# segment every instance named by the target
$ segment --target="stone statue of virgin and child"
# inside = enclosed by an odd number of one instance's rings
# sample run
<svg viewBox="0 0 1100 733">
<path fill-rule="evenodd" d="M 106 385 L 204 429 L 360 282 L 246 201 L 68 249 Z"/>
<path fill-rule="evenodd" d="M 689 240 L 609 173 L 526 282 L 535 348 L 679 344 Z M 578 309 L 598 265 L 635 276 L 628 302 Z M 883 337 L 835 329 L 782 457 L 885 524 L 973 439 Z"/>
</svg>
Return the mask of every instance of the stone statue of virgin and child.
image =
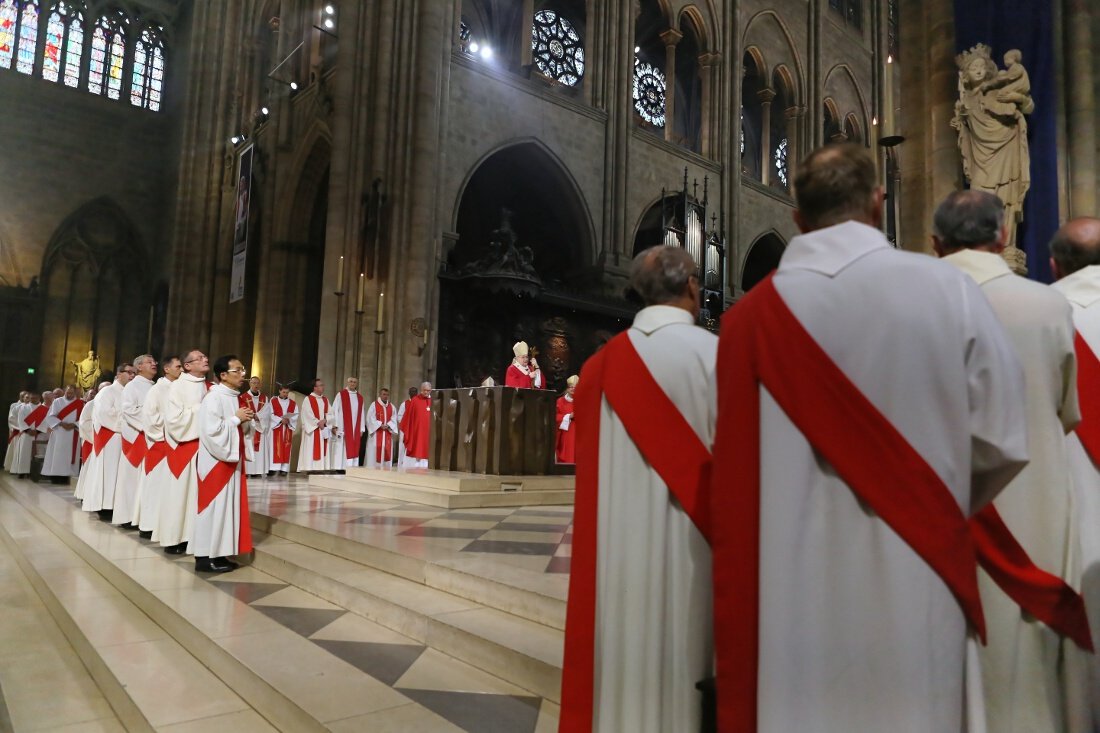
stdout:
<svg viewBox="0 0 1100 733">
<path fill-rule="evenodd" d="M 1022 218 L 1024 200 L 1030 186 L 1030 161 L 1026 116 L 1034 111 L 1029 77 L 1022 63 L 1020 50 L 1009 50 L 1004 57 L 1005 69 L 998 69 L 989 46 L 978 44 L 955 58 L 959 69 L 958 99 L 951 125 L 957 131 L 964 172 L 971 188 L 995 194 L 1004 202 L 1008 235 L 1005 257 L 1016 272 L 1025 270 L 1024 253 L 1017 248 L 1016 229 Z"/>
</svg>

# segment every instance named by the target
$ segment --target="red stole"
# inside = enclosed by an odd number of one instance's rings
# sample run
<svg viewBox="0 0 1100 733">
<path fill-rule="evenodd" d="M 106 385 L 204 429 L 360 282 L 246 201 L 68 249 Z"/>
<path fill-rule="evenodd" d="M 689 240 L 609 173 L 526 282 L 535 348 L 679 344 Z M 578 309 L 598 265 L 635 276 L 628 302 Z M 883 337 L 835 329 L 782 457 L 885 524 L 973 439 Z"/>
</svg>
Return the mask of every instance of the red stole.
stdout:
<svg viewBox="0 0 1100 733">
<path fill-rule="evenodd" d="M 1077 385 L 1079 405 L 1082 418 L 1075 431 L 1080 441 L 1095 465 L 1100 466 L 1100 361 L 1080 333 L 1075 333 L 1075 349 L 1077 360 Z"/>
<path fill-rule="evenodd" d="M 289 425 L 285 426 L 278 422 L 272 430 L 273 440 L 273 451 L 272 464 L 289 464 L 290 454 L 292 435 Z M 273 414 L 279 419 L 284 416 L 282 405 L 277 397 L 271 400 Z M 288 399 L 287 415 L 292 414 L 296 411 L 296 404 L 292 399 Z"/>
<path fill-rule="evenodd" d="M 345 437 L 344 443 L 347 460 L 358 459 L 360 443 L 362 436 L 362 414 L 363 396 L 356 393 L 356 403 L 354 424 L 351 428 L 346 424 L 352 411 L 352 402 L 350 390 L 345 389 L 340 391 L 341 407 L 345 422 L 343 426 Z"/>
<path fill-rule="evenodd" d="M 151 474 L 155 467 L 169 456 L 170 448 L 166 441 L 156 441 L 149 446 L 144 458 L 144 471 L 146 475 Z"/>
<path fill-rule="evenodd" d="M 400 427 L 402 434 L 407 456 L 418 459 L 424 459 L 428 457 L 430 441 L 430 415 L 431 399 L 418 394 L 411 399 L 407 403 Z"/>
<path fill-rule="evenodd" d="M 248 390 L 240 394 L 239 401 L 240 406 L 246 407 L 254 412 L 252 413 L 257 413 L 266 405 L 268 398 L 262 393 L 254 400 L 251 392 Z M 262 435 L 259 431 L 253 430 L 253 451 L 259 451 L 261 442 Z"/>
<path fill-rule="evenodd" d="M 174 450 L 170 450 L 167 460 L 169 468 L 175 478 L 180 478 L 184 469 L 189 465 L 196 455 L 199 447 L 199 440 L 196 438 L 191 440 L 179 443 Z"/>
<path fill-rule="evenodd" d="M 148 446 L 143 432 L 138 432 L 136 439 L 132 443 L 124 438 L 122 438 L 123 448 L 123 453 L 129 463 L 135 468 L 141 467 L 145 457 Z"/>
<path fill-rule="evenodd" d="M 329 403 L 326 397 L 321 396 L 321 402 L 319 403 L 316 395 L 311 393 L 308 398 L 308 402 L 315 417 L 319 420 L 324 419 L 324 416 L 328 414 Z M 317 428 L 313 433 L 313 461 L 320 461 L 327 453 L 327 441 L 323 440 L 321 436 L 321 428 Z M 323 412 L 319 411 L 321 403 L 323 404 Z"/>
<path fill-rule="evenodd" d="M 247 491 L 247 481 L 244 464 L 245 444 L 242 427 L 238 424 L 239 452 L 239 459 L 235 462 L 217 461 L 206 475 L 198 478 L 198 513 L 204 511 L 226 487 L 236 472 L 240 471 L 240 518 L 238 532 L 238 555 L 250 552 L 252 548 Z"/>
<path fill-rule="evenodd" d="M 76 421 L 79 421 L 85 402 L 79 398 L 74 400 L 60 410 L 57 416 L 60 422 L 62 421 L 75 410 L 76 414 Z M 79 442 L 79 430 L 71 430 L 72 436 L 71 463 L 75 464 L 77 460 Z"/>
<path fill-rule="evenodd" d="M 96 456 L 100 455 L 103 449 L 116 434 L 117 433 L 105 427 L 95 431 L 93 447 Z"/>
<path fill-rule="evenodd" d="M 599 439 L 601 398 L 605 397 L 644 458 L 663 480 L 691 520 L 705 536 L 709 536 L 710 523 L 707 496 L 710 474 L 711 453 L 650 373 L 625 332 L 609 342 L 584 365 L 580 378 L 586 387 L 575 396 L 575 413 L 582 418 L 578 424 L 573 551 L 568 598 L 560 731 L 586 731 L 591 729 L 594 699 L 594 659 L 598 514 Z"/>
<path fill-rule="evenodd" d="M 575 463 L 576 431 L 572 417 L 568 430 L 562 430 L 560 426 L 566 415 L 575 415 L 575 402 L 568 401 L 564 395 L 558 398 L 556 405 L 556 460 L 560 463 Z"/>
<path fill-rule="evenodd" d="M 33 410 L 27 416 L 24 420 L 30 428 L 34 428 L 37 429 L 48 413 L 48 408 L 44 405 L 40 404 Z"/>
<path fill-rule="evenodd" d="M 372 405 L 375 417 L 383 425 L 375 432 L 374 441 L 375 462 L 380 464 L 388 460 L 392 462 L 392 436 L 389 430 L 385 427 L 394 416 L 394 407 L 392 403 L 382 405 L 377 399 Z"/>
<path fill-rule="evenodd" d="M 955 597 L 970 625 L 984 641 L 985 625 L 977 582 L 977 557 L 969 522 L 943 481 L 896 429 L 831 360 L 786 305 L 769 276 L 723 318 L 719 354 L 719 418 L 714 449 L 713 513 L 714 623 L 717 665 L 718 729 L 732 733 L 753 733 L 757 728 L 759 631 L 760 471 L 760 385 L 764 387 L 817 452 L 835 469 L 853 493 L 881 518 L 937 573 Z"/>
</svg>

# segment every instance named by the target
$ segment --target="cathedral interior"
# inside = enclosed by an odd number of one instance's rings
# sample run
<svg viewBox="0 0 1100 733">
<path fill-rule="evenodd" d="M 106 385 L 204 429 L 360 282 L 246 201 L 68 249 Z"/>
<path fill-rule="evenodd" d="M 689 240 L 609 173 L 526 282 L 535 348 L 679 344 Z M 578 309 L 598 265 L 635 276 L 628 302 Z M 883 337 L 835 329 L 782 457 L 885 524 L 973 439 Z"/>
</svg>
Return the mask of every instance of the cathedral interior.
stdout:
<svg viewBox="0 0 1100 733">
<path fill-rule="evenodd" d="M 355 375 L 368 395 L 385 386 L 400 394 L 425 380 L 443 388 L 502 382 L 515 340 L 531 343 L 552 389 L 558 390 L 602 344 L 627 327 L 641 303 L 628 287 L 629 261 L 646 247 L 672 243 L 692 252 L 705 290 L 702 325 L 715 329 L 720 315 L 776 267 L 796 228 L 791 187 L 799 159 L 821 145 L 844 140 L 865 146 L 878 160 L 888 204 L 881 226 L 894 247 L 931 254 L 932 211 L 947 193 L 967 185 L 953 118 L 961 84 L 957 53 L 988 42 L 997 66 L 1006 49 L 1023 48 L 1036 106 L 1029 128 L 1033 186 L 1019 232 L 1029 277 L 1050 281 L 1045 244 L 1061 220 L 1098 212 L 1100 139 L 1095 132 L 1100 73 L 1100 12 L 1090 0 L 1012 3 L 1017 16 L 994 13 L 992 0 L 339 0 L 0 0 L 0 391 L 9 396 L 72 382 L 74 364 L 94 350 L 105 373 L 147 351 L 159 360 L 198 348 L 211 355 L 236 354 L 269 392 L 279 382 L 306 392 L 315 376 L 334 386 Z"/>
</svg>

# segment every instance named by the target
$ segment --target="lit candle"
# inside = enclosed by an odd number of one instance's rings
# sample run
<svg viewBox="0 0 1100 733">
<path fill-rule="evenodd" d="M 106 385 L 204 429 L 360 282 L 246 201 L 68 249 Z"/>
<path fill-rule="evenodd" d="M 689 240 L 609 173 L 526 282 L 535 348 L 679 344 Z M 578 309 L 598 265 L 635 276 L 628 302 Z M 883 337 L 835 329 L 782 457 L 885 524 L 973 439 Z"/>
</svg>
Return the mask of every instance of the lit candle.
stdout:
<svg viewBox="0 0 1100 733">
<path fill-rule="evenodd" d="M 429 341 L 429 337 L 430 329 L 426 327 L 424 331 L 423 340 L 425 348 L 426 347 L 427 347 Z"/>
<path fill-rule="evenodd" d="M 340 256 L 339 258 L 337 278 L 337 284 L 335 290 L 336 293 L 343 293 L 344 269 L 344 256 Z"/>
<path fill-rule="evenodd" d="M 883 136 L 887 137 L 895 134 L 894 123 L 894 82 L 895 67 L 892 55 L 888 55 L 884 75 L 884 99 L 883 122 Z"/>
<path fill-rule="evenodd" d="M 364 295 L 364 274 L 361 272 L 358 288 L 356 311 L 360 313 L 363 311 Z"/>
<path fill-rule="evenodd" d="M 383 331 L 384 298 L 384 293 L 379 292 L 379 296 L 376 323 L 376 331 L 379 332 Z"/>
</svg>

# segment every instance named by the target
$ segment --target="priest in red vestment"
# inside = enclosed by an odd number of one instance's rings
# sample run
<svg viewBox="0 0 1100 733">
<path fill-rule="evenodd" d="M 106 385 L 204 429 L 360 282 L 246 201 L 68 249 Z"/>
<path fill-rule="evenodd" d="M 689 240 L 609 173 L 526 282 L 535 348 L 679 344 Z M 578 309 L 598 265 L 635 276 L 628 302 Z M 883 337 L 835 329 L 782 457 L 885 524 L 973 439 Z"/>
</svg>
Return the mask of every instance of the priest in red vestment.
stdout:
<svg viewBox="0 0 1100 733">
<path fill-rule="evenodd" d="M 520 341 L 513 346 L 514 360 L 506 371 L 505 382 L 505 387 L 512 387 L 530 389 L 542 389 L 545 385 L 537 361 L 529 355 L 529 348 L 526 342 Z"/>
<path fill-rule="evenodd" d="M 408 401 L 400 426 L 405 449 L 404 468 L 427 468 L 430 442 L 431 407 L 431 392 L 432 386 L 430 382 L 422 382 L 418 394 Z"/>
<path fill-rule="evenodd" d="M 576 374 L 567 379 L 565 393 L 557 400 L 556 411 L 557 436 L 556 441 L 556 460 L 560 463 L 575 463 L 575 442 L 576 432 L 574 428 L 574 395 L 579 378 Z"/>
</svg>

